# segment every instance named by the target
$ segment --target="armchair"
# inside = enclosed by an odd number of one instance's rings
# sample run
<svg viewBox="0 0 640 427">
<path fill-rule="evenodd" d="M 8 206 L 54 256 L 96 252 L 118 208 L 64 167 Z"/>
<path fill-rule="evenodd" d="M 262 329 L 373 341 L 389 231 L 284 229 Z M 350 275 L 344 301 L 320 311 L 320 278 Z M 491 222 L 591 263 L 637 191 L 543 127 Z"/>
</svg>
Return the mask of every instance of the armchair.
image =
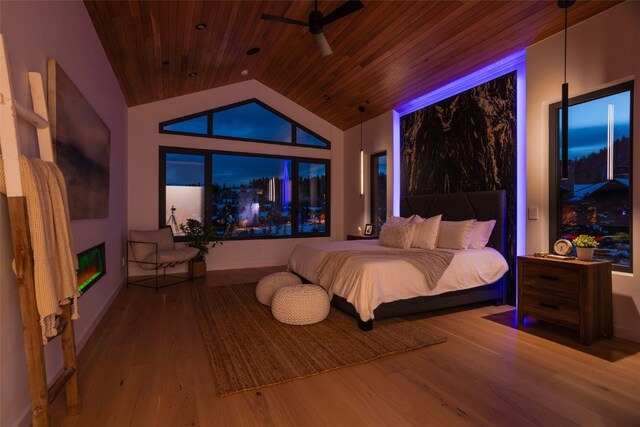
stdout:
<svg viewBox="0 0 640 427">
<path fill-rule="evenodd" d="M 192 280 L 191 274 L 187 277 L 167 275 L 166 269 L 192 260 L 197 254 L 198 250 L 190 247 L 176 248 L 170 226 L 156 230 L 145 231 L 129 230 L 129 240 L 127 246 L 127 286 L 132 285 L 158 289 Z M 140 279 L 133 279 L 129 274 L 129 266 L 132 262 L 145 270 L 155 270 L 155 275 L 150 277 L 146 276 Z M 162 268 L 163 285 L 159 283 L 159 272 Z M 150 281 L 155 281 L 155 286 L 146 284 Z"/>
</svg>

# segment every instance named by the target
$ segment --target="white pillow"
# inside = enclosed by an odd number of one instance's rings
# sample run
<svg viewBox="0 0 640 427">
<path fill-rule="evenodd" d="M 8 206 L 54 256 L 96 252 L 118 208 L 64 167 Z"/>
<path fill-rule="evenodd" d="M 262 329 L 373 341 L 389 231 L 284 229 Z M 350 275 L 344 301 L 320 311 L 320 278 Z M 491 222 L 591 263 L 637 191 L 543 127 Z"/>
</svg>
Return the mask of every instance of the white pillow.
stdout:
<svg viewBox="0 0 640 427">
<path fill-rule="evenodd" d="M 407 217 L 408 218 L 402 217 L 398 217 L 392 215 L 387 218 L 386 224 L 395 225 L 405 225 L 411 223 L 414 217 L 415 216 Z"/>
<path fill-rule="evenodd" d="M 487 244 L 490 238 L 491 234 L 496 222 L 495 220 L 490 220 L 488 221 L 476 221 L 474 225 L 469 246 L 470 249 L 483 249 Z"/>
<path fill-rule="evenodd" d="M 382 227 L 379 238 L 379 245 L 383 246 L 406 249 L 410 247 L 415 229 L 415 224 L 401 225 L 403 224 L 391 224 L 385 223 Z"/>
<path fill-rule="evenodd" d="M 410 222 L 413 223 L 418 223 L 423 221 L 425 219 L 420 216 L 421 215 L 415 214 L 410 217 Z"/>
<path fill-rule="evenodd" d="M 420 218 L 419 222 L 414 219 L 415 227 L 411 247 L 426 249 L 435 249 L 438 239 L 439 227 L 442 215 L 439 215 L 425 219 Z"/>
<path fill-rule="evenodd" d="M 437 247 L 447 249 L 467 249 L 469 245 L 474 224 L 476 222 L 475 218 L 470 220 L 462 221 L 440 221 L 438 240 Z"/>
</svg>

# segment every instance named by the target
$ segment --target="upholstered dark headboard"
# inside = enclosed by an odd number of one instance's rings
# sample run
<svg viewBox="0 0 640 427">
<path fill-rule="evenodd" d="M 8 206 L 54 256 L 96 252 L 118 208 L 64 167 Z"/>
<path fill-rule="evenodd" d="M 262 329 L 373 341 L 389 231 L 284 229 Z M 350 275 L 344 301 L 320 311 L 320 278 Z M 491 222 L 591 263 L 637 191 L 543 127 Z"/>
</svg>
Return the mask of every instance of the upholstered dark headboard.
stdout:
<svg viewBox="0 0 640 427">
<path fill-rule="evenodd" d="M 440 214 L 443 220 L 456 221 L 475 219 L 482 221 L 495 219 L 496 223 L 489 241 L 488 246 L 492 247 L 500 252 L 506 257 L 506 238 L 507 234 L 506 229 L 506 190 L 463 192 L 455 193 L 408 196 L 402 198 L 400 202 L 400 214 L 405 217 L 415 214 L 425 218 Z"/>
</svg>

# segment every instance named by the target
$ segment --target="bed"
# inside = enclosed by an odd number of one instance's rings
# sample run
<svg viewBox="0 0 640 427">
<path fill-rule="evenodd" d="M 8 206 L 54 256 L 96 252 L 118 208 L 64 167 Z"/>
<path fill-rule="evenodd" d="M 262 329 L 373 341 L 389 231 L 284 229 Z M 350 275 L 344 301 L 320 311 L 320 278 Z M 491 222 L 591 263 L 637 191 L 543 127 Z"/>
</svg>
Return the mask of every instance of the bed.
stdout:
<svg viewBox="0 0 640 427">
<path fill-rule="evenodd" d="M 442 214 L 442 221 L 459 221 L 474 219 L 479 221 L 496 220 L 485 249 L 449 250 L 394 249 L 379 246 L 377 240 L 364 240 L 300 244 L 294 250 L 289 260 L 289 269 L 308 282 L 326 285 L 326 269 L 327 259 L 342 259 L 336 264 L 341 270 L 334 275 L 339 276 L 340 284 L 327 289 L 332 297 L 332 304 L 357 319 L 361 330 L 372 330 L 374 320 L 488 301 L 501 305 L 505 302 L 506 242 L 506 191 L 489 191 L 410 196 L 401 200 L 401 217 L 416 215 L 426 219 Z M 401 251 L 408 253 L 413 257 L 425 256 L 414 252 L 432 252 L 450 260 L 445 270 L 437 279 L 437 284 L 428 282 L 427 268 L 418 262 L 399 259 L 399 255 L 392 253 Z"/>
</svg>

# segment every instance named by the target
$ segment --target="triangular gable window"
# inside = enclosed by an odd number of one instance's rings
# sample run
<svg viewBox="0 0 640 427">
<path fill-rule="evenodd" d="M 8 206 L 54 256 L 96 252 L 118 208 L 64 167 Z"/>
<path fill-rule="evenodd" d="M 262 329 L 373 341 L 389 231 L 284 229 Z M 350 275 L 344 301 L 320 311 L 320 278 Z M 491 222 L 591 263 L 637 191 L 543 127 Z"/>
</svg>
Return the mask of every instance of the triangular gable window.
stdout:
<svg viewBox="0 0 640 427">
<path fill-rule="evenodd" d="M 297 123 L 257 100 L 254 99 L 247 101 L 159 123 L 159 133 L 217 138 L 281 144 L 290 144 L 320 148 L 330 148 L 329 141 L 302 127 Z"/>
<path fill-rule="evenodd" d="M 200 136 L 208 134 L 208 116 L 206 115 L 199 116 L 177 121 L 167 122 L 161 126 L 160 131 L 164 133 L 192 134 Z"/>
<path fill-rule="evenodd" d="M 327 147 L 327 142 L 324 140 L 298 127 L 296 130 L 296 140 L 299 145 L 306 145 L 320 147 Z"/>
<path fill-rule="evenodd" d="M 228 138 L 234 138 L 261 141 L 268 141 L 288 143 L 292 143 L 292 123 L 254 101 L 245 104 L 215 112 L 213 112 L 213 135 L 217 137 Z"/>
</svg>

